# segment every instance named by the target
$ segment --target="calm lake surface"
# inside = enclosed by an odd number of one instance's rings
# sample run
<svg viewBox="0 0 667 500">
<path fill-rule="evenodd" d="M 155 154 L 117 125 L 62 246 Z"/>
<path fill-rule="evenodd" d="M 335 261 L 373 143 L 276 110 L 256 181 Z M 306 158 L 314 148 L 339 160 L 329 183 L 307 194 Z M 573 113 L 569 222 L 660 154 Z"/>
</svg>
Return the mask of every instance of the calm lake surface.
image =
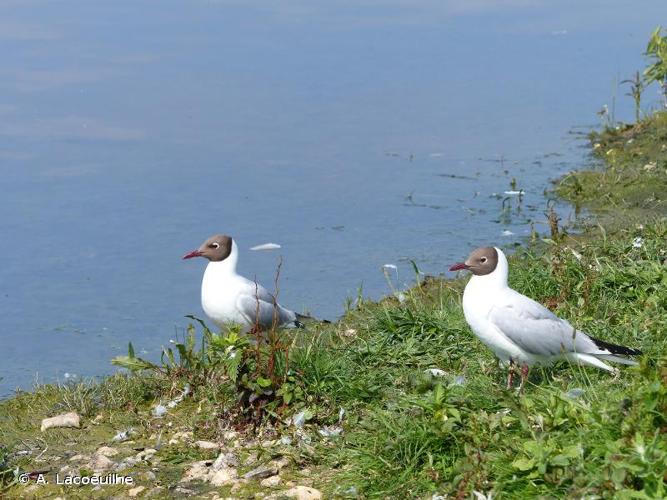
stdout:
<svg viewBox="0 0 667 500">
<path fill-rule="evenodd" d="M 205 262 L 179 259 L 215 231 L 233 235 L 241 248 L 240 270 L 270 287 L 279 256 L 283 256 L 280 299 L 287 307 L 334 319 L 344 311 L 345 297 L 354 297 L 362 283 L 365 296 L 378 297 L 390 291 L 380 267 L 395 263 L 401 287 L 413 280 L 410 258 L 426 273 L 438 274 L 479 244 L 510 245 L 529 234 L 531 221 L 542 233 L 549 181 L 587 162 L 581 134 L 600 123 L 595 113 L 615 99 L 616 119 L 632 119 L 632 102 L 616 84 L 645 66 L 641 55 L 650 32 L 665 16 L 664 2 L 491 0 L 406 2 L 398 0 L 324 2 L 196 1 L 117 1 L 111 2 L 6 0 L 0 4 L 0 235 L 0 346 L 0 397 L 34 383 L 100 375 L 114 371 L 109 359 L 126 351 L 129 340 L 144 357 L 158 359 L 160 348 L 187 326 L 186 314 L 202 315 L 198 293 Z M 270 241 L 283 245 L 277 252 L 251 252 L 249 247 Z M 513 180 L 525 194 L 518 214 L 516 196 L 507 195 Z M 646 106 L 658 104 L 657 89 L 646 91 Z M 513 209 L 502 212 L 505 197 Z"/>
</svg>

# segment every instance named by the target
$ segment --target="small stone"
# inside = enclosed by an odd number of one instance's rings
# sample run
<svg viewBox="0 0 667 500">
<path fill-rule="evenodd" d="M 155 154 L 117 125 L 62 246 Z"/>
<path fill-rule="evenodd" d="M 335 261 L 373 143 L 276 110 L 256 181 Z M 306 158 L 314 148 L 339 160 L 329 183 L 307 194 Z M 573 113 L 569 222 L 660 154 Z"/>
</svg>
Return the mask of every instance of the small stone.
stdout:
<svg viewBox="0 0 667 500">
<path fill-rule="evenodd" d="M 135 457 L 127 457 L 115 466 L 115 471 L 119 472 L 127 468 L 133 467 L 135 465 L 140 461 Z"/>
<path fill-rule="evenodd" d="M 143 478 L 148 481 L 155 481 L 156 479 L 156 474 L 152 471 L 147 471 L 143 473 Z"/>
<path fill-rule="evenodd" d="M 277 474 L 278 470 L 277 467 L 270 465 L 262 465 L 244 474 L 243 478 L 248 479 L 259 479 L 266 478 L 273 475 Z"/>
<path fill-rule="evenodd" d="M 102 414 L 98 414 L 92 421 L 93 424 L 98 425 L 103 421 L 104 417 Z"/>
<path fill-rule="evenodd" d="M 114 462 L 107 457 L 96 453 L 94 454 L 89 463 L 89 468 L 96 472 L 104 472 L 109 470 L 115 465 Z"/>
<path fill-rule="evenodd" d="M 273 466 L 279 471 L 290 464 L 291 462 L 290 458 L 286 457 L 287 456 L 283 456 L 280 458 L 272 461 L 271 464 Z"/>
<path fill-rule="evenodd" d="M 237 431 L 229 430 L 224 433 L 223 436 L 224 439 L 230 441 L 235 439 L 238 437 L 238 433 Z"/>
<path fill-rule="evenodd" d="M 220 445 L 216 443 L 209 441 L 205 441 L 201 440 L 195 442 L 194 445 L 199 448 L 204 450 L 211 449 L 220 449 Z"/>
<path fill-rule="evenodd" d="M 299 500 L 320 500 L 322 497 L 322 493 L 318 490 L 310 487 L 302 486 L 296 486 L 288 490 L 281 492 L 281 495 L 285 496 Z"/>
<path fill-rule="evenodd" d="M 188 482 L 196 480 L 207 481 L 209 473 L 208 461 L 200 461 L 192 463 L 190 467 L 184 474 L 180 482 Z"/>
<path fill-rule="evenodd" d="M 42 432 L 50 428 L 65 427 L 76 428 L 80 428 L 80 418 L 78 414 L 74 412 L 70 412 L 53 417 L 43 419 L 41 423 L 41 430 Z"/>
<path fill-rule="evenodd" d="M 90 458 L 89 456 L 81 454 L 76 454 L 69 459 L 70 462 L 81 461 L 89 460 Z"/>
<path fill-rule="evenodd" d="M 274 487 L 278 486 L 281 482 L 281 478 L 279 475 L 275 475 L 264 479 L 259 483 L 263 487 Z"/>
<path fill-rule="evenodd" d="M 107 446 L 104 446 L 100 448 L 94 453 L 108 457 L 112 457 L 118 454 L 118 450 L 115 449 Z"/>
<path fill-rule="evenodd" d="M 136 459 L 139 461 L 143 460 L 144 461 L 149 461 L 157 452 L 158 451 L 152 448 L 148 448 L 136 454 Z"/>
<path fill-rule="evenodd" d="M 237 469 L 231 468 L 223 468 L 213 472 L 213 473 L 210 477 L 210 482 L 215 486 L 221 486 L 229 484 L 238 477 Z"/>
<path fill-rule="evenodd" d="M 239 467 L 240 463 L 236 455 L 232 452 L 227 452 L 225 453 L 221 453 L 212 464 L 212 470 L 218 470 L 223 468 L 234 467 Z"/>
<path fill-rule="evenodd" d="M 141 485 L 134 488 L 133 488 L 128 491 L 128 496 L 131 497 L 135 497 L 141 494 L 146 488 L 147 487 Z"/>
<path fill-rule="evenodd" d="M 157 486 L 148 492 L 145 496 L 146 497 L 152 497 L 163 494 L 162 493 L 162 491 L 163 487 L 159 486 Z"/>
</svg>

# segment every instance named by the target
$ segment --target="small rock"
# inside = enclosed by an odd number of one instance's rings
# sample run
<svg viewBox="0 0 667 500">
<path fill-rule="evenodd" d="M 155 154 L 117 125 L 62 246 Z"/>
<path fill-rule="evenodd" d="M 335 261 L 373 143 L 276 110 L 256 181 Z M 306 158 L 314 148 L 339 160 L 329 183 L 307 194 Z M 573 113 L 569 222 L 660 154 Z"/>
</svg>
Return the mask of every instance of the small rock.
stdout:
<svg viewBox="0 0 667 500">
<path fill-rule="evenodd" d="M 238 477 L 237 469 L 232 468 L 223 468 L 213 472 L 209 479 L 211 483 L 215 486 L 221 486 L 229 484 Z"/>
<path fill-rule="evenodd" d="M 188 482 L 196 480 L 207 481 L 209 473 L 208 461 L 200 461 L 192 463 L 190 467 L 184 474 L 180 482 Z"/>
<path fill-rule="evenodd" d="M 238 467 L 240 464 L 238 459 L 236 455 L 232 452 L 227 452 L 225 453 L 221 453 L 216 459 L 212 466 L 212 469 L 217 471 L 218 470 L 224 468 Z"/>
<path fill-rule="evenodd" d="M 50 428 L 61 427 L 80 428 L 80 418 L 78 414 L 74 412 L 70 412 L 53 417 L 43 419 L 41 423 L 41 430 L 42 432 Z"/>
<path fill-rule="evenodd" d="M 247 465 L 251 465 L 254 463 L 258 460 L 258 456 L 257 453 L 253 452 L 246 457 L 246 458 L 244 462 L 244 465 L 249 466 Z"/>
<path fill-rule="evenodd" d="M 143 473 L 143 478 L 148 481 L 155 481 L 156 479 L 156 474 L 152 471 L 147 471 Z"/>
<path fill-rule="evenodd" d="M 429 368 L 424 371 L 425 374 L 429 374 L 433 377 L 443 377 L 447 375 L 447 374 L 444 370 L 436 368 Z"/>
<path fill-rule="evenodd" d="M 224 435 L 223 433 L 223 438 L 228 441 L 230 441 L 235 439 L 238 437 L 238 433 L 237 431 L 229 430 L 230 431 L 225 431 Z"/>
<path fill-rule="evenodd" d="M 318 500 L 322 498 L 322 493 L 318 490 L 310 487 L 302 486 L 296 486 L 288 490 L 281 492 L 281 495 L 285 496 L 299 500 Z"/>
<path fill-rule="evenodd" d="M 281 482 L 281 478 L 279 475 L 275 475 L 264 479 L 259 483 L 263 487 L 274 487 L 278 486 Z"/>
<path fill-rule="evenodd" d="M 220 445 L 216 443 L 210 441 L 206 441 L 200 440 L 201 441 L 197 441 L 193 444 L 200 449 L 220 449 Z"/>
<path fill-rule="evenodd" d="M 118 450 L 115 449 L 107 446 L 104 446 L 100 448 L 94 453 L 108 457 L 112 457 L 118 454 Z"/>
<path fill-rule="evenodd" d="M 280 471 L 291 463 L 291 461 L 288 457 L 284 456 L 280 458 L 272 461 L 271 464 L 275 468 Z"/>
<path fill-rule="evenodd" d="M 185 488 L 181 486 L 179 486 L 174 489 L 174 491 L 177 493 L 184 495 L 191 496 L 195 495 L 195 491 Z"/>
<path fill-rule="evenodd" d="M 149 461 L 157 452 L 158 451 L 152 448 L 148 448 L 140 452 L 136 455 L 136 459 L 139 461 Z"/>
<path fill-rule="evenodd" d="M 277 467 L 270 465 L 262 465 L 244 474 L 243 479 L 260 479 L 275 475 L 278 471 Z"/>
<path fill-rule="evenodd" d="M 89 463 L 89 468 L 96 472 L 104 472 L 109 470 L 115 465 L 114 462 L 107 457 L 96 453 L 94 454 Z"/>
<path fill-rule="evenodd" d="M 182 432 L 176 432 L 172 437 L 170 441 L 170 443 L 174 440 L 177 442 L 192 442 L 193 440 L 193 432 L 191 431 L 184 431 Z"/>
<path fill-rule="evenodd" d="M 128 491 L 128 496 L 131 497 L 135 497 L 141 494 L 146 488 L 147 487 L 141 485 L 134 488 L 133 488 Z"/>
<path fill-rule="evenodd" d="M 98 414 L 92 421 L 93 424 L 98 425 L 103 421 L 104 417 L 102 414 Z"/>
<path fill-rule="evenodd" d="M 163 494 L 162 493 L 162 491 L 163 487 L 159 486 L 157 486 L 148 492 L 145 496 L 146 497 L 152 497 Z"/>
<path fill-rule="evenodd" d="M 127 457 L 115 466 L 114 470 L 118 472 L 128 468 L 132 467 L 135 465 L 140 461 L 135 457 Z"/>
<path fill-rule="evenodd" d="M 69 459 L 70 462 L 81 461 L 89 460 L 90 458 L 89 456 L 81 454 L 76 454 Z"/>
</svg>

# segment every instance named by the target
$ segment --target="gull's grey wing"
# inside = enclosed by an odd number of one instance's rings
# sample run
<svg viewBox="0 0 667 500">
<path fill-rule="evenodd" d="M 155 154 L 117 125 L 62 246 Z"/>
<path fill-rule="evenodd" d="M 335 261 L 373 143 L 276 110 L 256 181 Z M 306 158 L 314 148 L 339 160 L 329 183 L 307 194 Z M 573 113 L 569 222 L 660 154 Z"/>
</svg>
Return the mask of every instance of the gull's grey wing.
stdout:
<svg viewBox="0 0 667 500">
<path fill-rule="evenodd" d="M 256 324 L 263 329 L 271 328 L 274 321 L 274 315 L 276 315 L 277 326 L 282 326 L 293 322 L 297 319 L 295 313 L 283 307 L 278 304 L 274 305 L 273 297 L 269 294 L 269 300 L 264 300 L 258 292 L 259 297 L 254 294 L 240 294 L 237 299 L 236 304 L 238 309 L 252 326 Z"/>
<path fill-rule="evenodd" d="M 489 320 L 507 336 L 510 340 L 530 354 L 548 356 L 571 352 L 596 354 L 602 352 L 586 334 L 577 330 L 565 320 L 559 318 L 550 311 L 540 304 L 527 297 L 515 292 L 500 304 L 492 308 L 489 313 Z"/>
</svg>

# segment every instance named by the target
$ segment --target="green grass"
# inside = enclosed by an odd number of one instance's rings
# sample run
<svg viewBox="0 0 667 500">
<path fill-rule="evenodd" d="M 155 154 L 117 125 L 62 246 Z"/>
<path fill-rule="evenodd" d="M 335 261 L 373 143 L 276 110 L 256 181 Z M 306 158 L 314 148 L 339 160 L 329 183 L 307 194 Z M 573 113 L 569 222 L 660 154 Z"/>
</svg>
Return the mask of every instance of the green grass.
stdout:
<svg viewBox="0 0 667 500">
<path fill-rule="evenodd" d="M 7 497 L 21 497 L 24 486 L 14 483 L 14 470 L 59 469 L 73 453 L 91 453 L 104 443 L 118 447 L 121 456 L 129 456 L 141 447 L 158 447 L 157 479 L 142 479 L 150 465 L 139 463 L 127 471 L 149 488 L 159 485 L 172 494 L 189 462 L 214 458 L 216 453 L 167 442 L 177 432 L 192 431 L 195 439 L 221 440 L 231 427 L 250 440 L 291 436 L 293 443 L 270 449 L 251 442 L 241 449 L 242 455 L 257 454 L 261 462 L 281 453 L 291 457 L 293 466 L 281 475 L 303 482 L 302 468 L 310 468 L 312 484 L 329 496 L 373 498 L 430 498 L 434 493 L 469 499 L 474 490 L 497 498 L 568 497 L 666 498 L 667 444 L 667 225 L 664 212 L 666 154 L 658 142 L 667 129 L 667 118 L 660 114 L 638 125 L 592 138 L 609 162 L 606 169 L 568 176 L 558 188 L 559 193 L 594 210 L 605 210 L 608 230 L 598 230 L 579 237 L 565 236 L 550 244 L 518 249 L 510 259 L 510 285 L 553 309 L 556 313 L 597 338 L 643 349 L 639 367 L 622 367 L 620 375 L 565 364 L 533 371 L 524 393 L 505 390 L 505 376 L 490 351 L 477 340 L 464 321 L 460 301 L 467 277 L 454 280 L 430 278 L 406 292 L 402 303 L 392 296 L 376 303 L 363 301 L 334 325 L 311 324 L 307 330 L 283 332 L 289 348 L 289 372 L 284 372 L 284 357 L 276 367 L 276 379 L 259 388 L 254 377 L 232 383 L 225 360 L 229 339 L 211 335 L 217 350 L 199 351 L 187 338 L 164 370 L 148 370 L 140 375 L 118 374 L 98 382 L 40 386 L 0 402 L 0 483 Z M 65 429 L 39 433 L 41 418 L 76 410 L 82 417 L 84 429 Z M 241 396 L 251 389 L 261 393 L 269 388 L 274 392 L 259 418 L 238 407 Z M 187 382 L 193 393 L 161 420 L 149 414 L 156 403 L 178 396 Z M 287 419 L 305 408 L 310 416 L 302 431 L 311 439 L 303 441 Z M 342 436 L 324 439 L 317 433 L 324 425 L 338 425 L 341 407 L 344 411 Z M 81 497 L 122 495 L 127 489 L 117 487 L 96 492 L 83 488 L 73 493 Z M 116 431 L 133 428 L 132 444 L 110 443 Z M 73 495 L 72 491 L 51 485 L 39 491 L 40 496 Z M 202 496 L 215 489 L 207 483 L 187 486 Z M 256 483 L 245 485 L 239 495 L 251 497 L 261 489 Z M 444 377 L 433 377 L 424 372 L 431 367 L 446 371 Z M 217 490 L 223 496 L 230 494 L 226 486 Z M 634 218 L 642 213 L 641 226 Z M 642 168 L 654 161 L 656 168 Z"/>
</svg>

